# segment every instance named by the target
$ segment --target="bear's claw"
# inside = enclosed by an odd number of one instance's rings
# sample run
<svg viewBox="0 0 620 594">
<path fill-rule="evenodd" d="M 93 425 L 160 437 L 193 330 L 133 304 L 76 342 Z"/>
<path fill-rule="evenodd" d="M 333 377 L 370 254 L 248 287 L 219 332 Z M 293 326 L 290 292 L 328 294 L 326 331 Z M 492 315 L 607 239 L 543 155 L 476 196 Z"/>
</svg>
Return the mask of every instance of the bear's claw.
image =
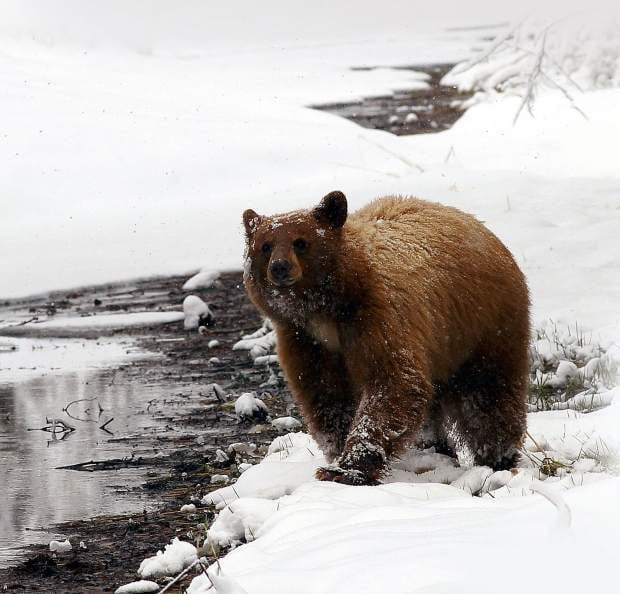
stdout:
<svg viewBox="0 0 620 594">
<path fill-rule="evenodd" d="M 378 481 L 372 479 L 359 470 L 348 469 L 344 469 L 336 465 L 330 465 L 326 467 L 321 467 L 316 471 L 315 475 L 318 480 L 327 481 L 350 485 L 373 485 L 378 484 Z"/>
</svg>

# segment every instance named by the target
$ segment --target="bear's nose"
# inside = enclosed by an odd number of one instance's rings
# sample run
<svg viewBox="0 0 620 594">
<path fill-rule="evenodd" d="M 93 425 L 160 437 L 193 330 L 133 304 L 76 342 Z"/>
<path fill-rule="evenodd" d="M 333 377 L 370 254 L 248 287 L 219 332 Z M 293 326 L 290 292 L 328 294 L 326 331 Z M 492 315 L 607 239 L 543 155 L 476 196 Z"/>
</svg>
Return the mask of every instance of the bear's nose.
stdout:
<svg viewBox="0 0 620 594">
<path fill-rule="evenodd" d="M 272 278 L 277 282 L 283 282 L 288 280 L 291 269 L 291 263 L 287 260 L 283 259 L 279 259 L 273 261 L 270 266 L 271 274 Z"/>
</svg>

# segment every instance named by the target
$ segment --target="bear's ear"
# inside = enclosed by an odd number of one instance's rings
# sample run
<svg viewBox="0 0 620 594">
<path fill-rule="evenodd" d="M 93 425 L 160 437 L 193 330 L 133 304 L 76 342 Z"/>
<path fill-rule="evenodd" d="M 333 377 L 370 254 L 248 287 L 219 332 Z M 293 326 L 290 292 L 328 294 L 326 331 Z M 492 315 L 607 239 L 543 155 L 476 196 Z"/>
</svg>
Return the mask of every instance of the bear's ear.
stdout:
<svg viewBox="0 0 620 594">
<path fill-rule="evenodd" d="M 262 219 L 262 217 L 255 212 L 255 211 L 251 209 L 246 209 L 243 214 L 243 221 L 245 228 L 247 236 L 250 237 L 256 230 Z"/>
<path fill-rule="evenodd" d="M 312 213 L 317 221 L 333 229 L 337 229 L 343 226 L 347 218 L 347 200 L 344 194 L 339 191 L 332 191 L 323 198 L 318 206 L 313 209 Z"/>
</svg>

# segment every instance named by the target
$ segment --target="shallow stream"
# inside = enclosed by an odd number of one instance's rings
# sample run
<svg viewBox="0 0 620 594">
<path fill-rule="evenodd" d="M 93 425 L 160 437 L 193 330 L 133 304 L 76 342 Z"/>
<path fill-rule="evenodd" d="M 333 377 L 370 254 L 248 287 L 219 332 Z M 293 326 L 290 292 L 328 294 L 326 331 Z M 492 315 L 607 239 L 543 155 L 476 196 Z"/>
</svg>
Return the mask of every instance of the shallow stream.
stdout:
<svg viewBox="0 0 620 594">
<path fill-rule="evenodd" d="M 95 460 L 129 457 L 136 453 L 128 443 L 119 438 L 143 432 L 158 431 L 157 422 L 145 412 L 150 402 L 162 395 L 162 387 L 127 381 L 127 377 L 114 371 L 119 365 L 149 355 L 137 351 L 131 341 L 119 339 L 88 340 L 0 338 L 0 567 L 8 565 L 20 555 L 18 548 L 31 543 L 49 540 L 49 534 L 43 534 L 40 529 L 66 521 L 107 514 L 141 511 L 146 504 L 140 491 L 130 490 L 142 482 L 144 469 L 136 468 L 91 472 L 58 469 L 58 467 Z M 40 430 L 53 425 L 54 418 L 60 420 L 55 432 Z M 70 426 L 73 430 L 61 431 Z"/>
</svg>

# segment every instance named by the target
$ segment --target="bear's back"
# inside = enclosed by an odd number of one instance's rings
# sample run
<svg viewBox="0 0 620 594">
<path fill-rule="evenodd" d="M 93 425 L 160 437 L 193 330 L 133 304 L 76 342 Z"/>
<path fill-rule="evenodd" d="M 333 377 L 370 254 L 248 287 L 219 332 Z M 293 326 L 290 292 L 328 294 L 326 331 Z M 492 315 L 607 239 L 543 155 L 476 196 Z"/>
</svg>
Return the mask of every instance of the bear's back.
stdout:
<svg viewBox="0 0 620 594">
<path fill-rule="evenodd" d="M 345 236 L 365 253 L 373 277 L 371 282 L 379 289 L 374 291 L 383 302 L 378 308 L 392 310 L 399 325 L 411 326 L 411 331 L 425 334 L 424 344 L 436 355 L 458 345 L 457 351 L 466 353 L 488 333 L 504 325 L 506 316 L 525 314 L 526 325 L 529 299 L 525 280 L 509 251 L 493 233 L 474 217 L 454 208 L 414 198 L 388 196 L 374 201 L 350 215 L 345 227 Z M 459 361 L 453 361 L 437 373 L 442 376 Z"/>
</svg>

